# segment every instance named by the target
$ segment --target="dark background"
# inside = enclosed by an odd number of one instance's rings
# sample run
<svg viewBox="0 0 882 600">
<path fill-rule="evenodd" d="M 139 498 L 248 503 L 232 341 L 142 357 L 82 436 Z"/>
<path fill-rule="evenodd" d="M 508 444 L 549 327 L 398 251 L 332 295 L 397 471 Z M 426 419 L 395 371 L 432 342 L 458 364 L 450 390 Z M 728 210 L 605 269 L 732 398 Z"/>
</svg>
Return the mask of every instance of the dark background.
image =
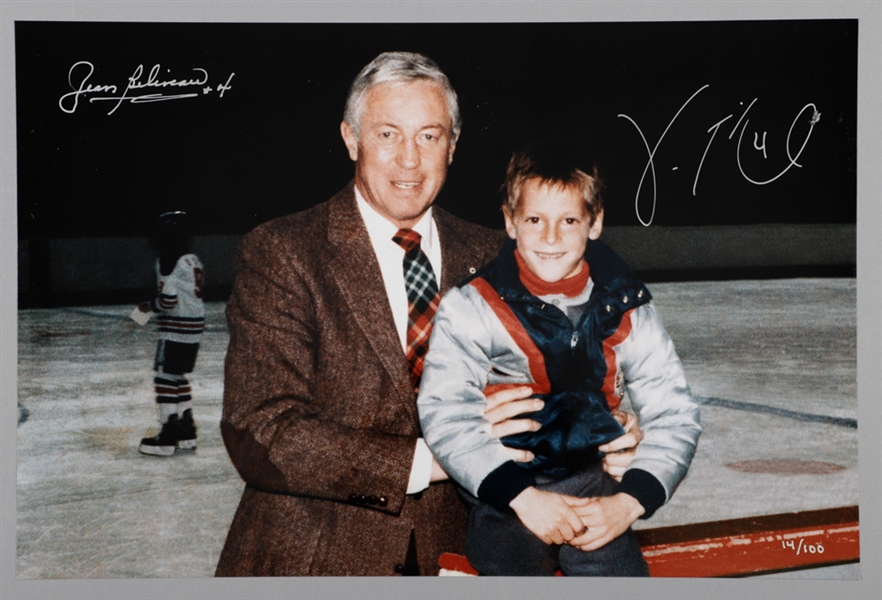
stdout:
<svg viewBox="0 0 882 600">
<path fill-rule="evenodd" d="M 528 140 L 551 131 L 564 130 L 598 155 L 608 183 L 606 227 L 639 225 L 652 217 L 652 174 L 646 174 L 637 211 L 634 201 L 649 155 L 637 129 L 622 113 L 635 121 L 652 149 L 688 98 L 707 84 L 672 123 L 655 156 L 657 198 L 653 226 L 751 225 L 761 223 L 854 223 L 856 219 L 856 164 L 857 20 L 803 21 L 507 24 L 236 24 L 16 22 L 19 238 L 144 237 L 156 213 L 179 208 L 194 214 L 197 234 L 242 234 L 261 222 L 322 202 L 346 184 L 354 172 L 338 132 L 348 85 L 363 65 L 384 50 L 421 51 L 436 60 L 459 92 L 464 130 L 439 204 L 470 220 L 501 227 L 498 190 L 510 152 Z M 111 102 L 89 103 L 85 95 L 72 115 L 59 109 L 59 98 L 71 90 L 67 74 L 76 61 L 90 61 L 96 68 L 89 82 L 123 87 L 137 66 L 161 65 L 162 78 L 190 79 L 196 66 L 207 70 L 213 88 L 235 73 L 228 92 L 165 102 L 122 105 L 110 116 Z M 728 137 L 752 100 L 740 153 L 745 171 L 758 181 L 772 178 L 787 167 L 786 138 L 795 117 L 811 102 L 822 114 L 796 166 L 768 185 L 753 185 L 740 173 L 736 158 L 738 134 Z M 810 109 L 794 125 L 790 148 L 794 156 L 808 133 Z M 714 126 L 730 114 L 707 151 L 694 197 L 691 188 Z M 754 134 L 766 137 L 767 159 L 753 146 Z"/>
</svg>

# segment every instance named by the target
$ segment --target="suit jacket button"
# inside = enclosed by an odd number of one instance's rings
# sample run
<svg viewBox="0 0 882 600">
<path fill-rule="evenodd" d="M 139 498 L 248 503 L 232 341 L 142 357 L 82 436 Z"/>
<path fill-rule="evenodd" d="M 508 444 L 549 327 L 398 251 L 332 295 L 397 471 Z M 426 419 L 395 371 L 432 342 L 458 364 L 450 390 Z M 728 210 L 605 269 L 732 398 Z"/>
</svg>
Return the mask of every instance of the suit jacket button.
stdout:
<svg viewBox="0 0 882 600">
<path fill-rule="evenodd" d="M 394 571 L 397 573 L 403 573 L 404 569 L 404 565 L 402 564 L 396 564 L 394 568 Z"/>
<path fill-rule="evenodd" d="M 380 497 L 378 500 L 378 502 L 380 506 L 386 506 L 387 504 L 387 499 L 384 497 Z"/>
<path fill-rule="evenodd" d="M 349 501 L 349 502 L 353 503 L 357 502 L 358 498 L 357 495 L 353 494 L 350 494 L 348 499 Z"/>
</svg>

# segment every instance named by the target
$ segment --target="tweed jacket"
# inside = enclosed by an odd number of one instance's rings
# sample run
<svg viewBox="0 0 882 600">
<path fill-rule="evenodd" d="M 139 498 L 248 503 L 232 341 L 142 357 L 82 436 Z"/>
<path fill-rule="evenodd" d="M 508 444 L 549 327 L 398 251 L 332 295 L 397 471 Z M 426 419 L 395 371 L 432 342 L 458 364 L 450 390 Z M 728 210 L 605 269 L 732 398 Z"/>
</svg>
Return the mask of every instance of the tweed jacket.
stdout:
<svg viewBox="0 0 882 600">
<path fill-rule="evenodd" d="M 225 362 L 225 386 L 221 433 L 232 461 L 246 485 L 217 567 L 217 576 L 393 575 L 401 571 L 413 530 L 421 575 L 437 574 L 437 559 L 443 551 L 462 551 L 466 511 L 451 482 L 433 484 L 421 494 L 405 495 L 417 438 L 421 436 L 413 388 L 375 254 L 355 200 L 352 183 L 324 204 L 261 225 L 242 239 L 238 254 L 232 294 L 226 311 L 231 340 Z M 467 223 L 436 207 L 432 209 L 442 249 L 441 293 L 496 256 L 502 240 L 501 233 Z"/>
</svg>

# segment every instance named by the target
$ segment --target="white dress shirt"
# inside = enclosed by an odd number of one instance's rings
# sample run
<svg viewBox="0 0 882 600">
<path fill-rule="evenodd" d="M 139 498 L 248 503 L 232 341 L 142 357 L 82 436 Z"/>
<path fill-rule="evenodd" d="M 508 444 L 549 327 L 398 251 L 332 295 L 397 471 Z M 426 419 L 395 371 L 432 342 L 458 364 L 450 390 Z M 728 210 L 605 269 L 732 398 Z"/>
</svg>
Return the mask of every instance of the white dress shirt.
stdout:
<svg viewBox="0 0 882 600">
<path fill-rule="evenodd" d="M 374 252 L 379 263 L 384 285 L 402 347 L 406 353 L 406 339 L 408 323 L 408 300 L 404 280 L 403 267 L 404 249 L 392 239 L 399 228 L 377 212 L 364 198 L 356 185 L 355 192 L 358 209 L 366 226 Z M 429 259 L 437 281 L 440 286 L 441 274 L 441 250 L 436 225 L 432 217 L 431 207 L 412 229 L 421 235 L 421 248 Z M 423 438 L 418 438 L 407 491 L 409 495 L 429 488 L 433 457 Z"/>
</svg>

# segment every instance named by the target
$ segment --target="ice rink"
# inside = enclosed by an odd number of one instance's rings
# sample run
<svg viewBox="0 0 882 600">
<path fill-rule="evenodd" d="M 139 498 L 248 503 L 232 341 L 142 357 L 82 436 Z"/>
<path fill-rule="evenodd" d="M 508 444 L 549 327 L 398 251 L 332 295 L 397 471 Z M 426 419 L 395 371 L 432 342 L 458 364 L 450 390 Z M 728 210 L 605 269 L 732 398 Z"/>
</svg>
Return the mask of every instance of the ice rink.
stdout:
<svg viewBox="0 0 882 600">
<path fill-rule="evenodd" d="M 223 362 L 227 341 L 222 302 L 208 305 L 207 329 L 191 381 L 199 436 L 198 450 L 168 458 L 142 456 L 137 449 L 140 438 L 158 431 L 152 388 L 152 366 L 156 333 L 127 319 L 133 306 L 103 306 L 19 311 L 16 579 L 152 578 L 211 577 L 243 486 L 227 455 L 220 436 Z M 702 407 L 703 432 L 691 471 L 671 502 L 639 527 L 654 527 L 858 504 L 857 359 L 856 286 L 855 279 L 795 279 L 789 280 L 669 283 L 649 285 Z M 831 575 L 844 578 L 859 577 L 858 565 L 845 565 Z"/>
</svg>

